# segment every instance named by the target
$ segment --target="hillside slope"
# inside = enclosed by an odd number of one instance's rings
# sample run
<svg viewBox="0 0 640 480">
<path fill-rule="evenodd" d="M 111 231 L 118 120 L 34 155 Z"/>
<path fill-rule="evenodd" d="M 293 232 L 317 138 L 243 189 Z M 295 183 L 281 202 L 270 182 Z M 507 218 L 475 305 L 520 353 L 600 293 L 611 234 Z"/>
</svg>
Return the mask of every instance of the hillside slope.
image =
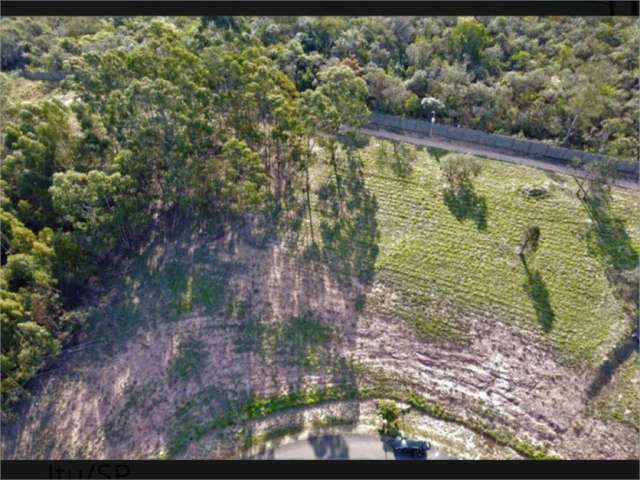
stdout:
<svg viewBox="0 0 640 480">
<path fill-rule="evenodd" d="M 352 162 L 345 159 L 338 187 L 331 169 L 319 165 L 313 173 L 315 248 L 310 243 L 311 228 L 303 210 L 292 222 L 298 232 L 263 242 L 238 232 L 216 240 L 205 225 L 179 226 L 165 237 L 160 234 L 130 262 L 105 276 L 89 311 L 96 326 L 84 347 L 64 355 L 55 370 L 40 375 L 32 386 L 31 400 L 23 404 L 19 422 L 4 431 L 4 458 L 216 458 L 234 455 L 256 435 L 255 424 L 274 414 L 288 413 L 284 426 L 302 422 L 301 407 L 326 404 L 326 421 L 342 417 L 356 425 L 364 415 L 357 400 L 391 397 L 411 405 L 414 414 L 458 424 L 524 456 L 558 456 L 564 458 L 638 458 L 638 353 L 627 348 L 634 306 L 627 300 L 621 278 L 636 275 L 640 242 L 640 202 L 637 193 L 615 190 L 609 217 L 615 233 L 606 239 L 598 236 L 574 193 L 571 179 L 486 159 L 471 192 L 462 199 L 448 193 L 439 167 L 438 154 L 387 145 L 383 153 L 377 143 L 352 152 Z M 541 227 L 540 249 L 524 266 L 517 255 L 523 228 L 533 222 Z M 545 198 L 531 199 L 523 189 L 544 184 L 550 193 Z"/>
</svg>

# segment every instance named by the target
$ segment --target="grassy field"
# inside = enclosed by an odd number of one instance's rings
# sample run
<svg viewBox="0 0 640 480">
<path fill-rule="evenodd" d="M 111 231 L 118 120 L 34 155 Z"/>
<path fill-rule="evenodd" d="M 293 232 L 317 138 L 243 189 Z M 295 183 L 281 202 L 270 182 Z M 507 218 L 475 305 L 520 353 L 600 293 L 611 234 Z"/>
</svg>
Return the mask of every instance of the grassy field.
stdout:
<svg viewBox="0 0 640 480">
<path fill-rule="evenodd" d="M 602 392 L 592 405 L 592 412 L 597 416 L 631 425 L 640 432 L 640 357 L 636 352 L 624 363 L 620 367 L 618 373 L 609 386 L 605 387 Z"/>
<path fill-rule="evenodd" d="M 357 217 L 374 211 L 378 236 L 369 235 L 335 246 L 334 223 L 335 209 L 327 208 L 326 191 L 334 180 L 332 172 L 320 163 L 314 176 L 318 194 L 313 220 L 318 250 L 352 261 L 355 257 L 353 250 L 373 248 L 366 242 L 375 242 L 375 260 L 366 276 L 377 286 L 366 300 L 365 313 L 380 312 L 407 320 L 417 333 L 432 340 L 443 339 L 464 344 L 471 340 L 457 312 L 461 309 L 490 312 L 502 320 L 536 329 L 565 361 L 604 375 L 603 388 L 595 388 L 591 411 L 598 416 L 639 427 L 638 356 L 629 349 L 629 337 L 637 318 L 638 252 L 640 248 L 640 194 L 614 187 L 609 205 L 597 213 L 605 229 L 598 229 L 576 194 L 576 184 L 573 178 L 482 158 L 482 170 L 464 197 L 456 198 L 449 189 L 441 169 L 443 152 L 418 149 L 409 145 L 392 146 L 387 142 L 370 139 L 368 146 L 353 152 L 356 167 L 344 167 L 342 183 L 347 185 L 355 175 L 360 193 L 345 187 L 343 207 L 353 216 L 355 225 L 363 226 Z M 517 254 L 526 226 L 538 225 L 541 231 L 540 248 L 524 263 Z M 526 192 L 533 187 L 543 187 L 549 192 L 541 197 L 532 197 Z M 373 205 L 366 213 L 357 200 L 363 198 Z M 387 297 L 391 291 L 396 300 L 390 307 Z M 309 243 L 308 221 L 303 242 Z"/>
<path fill-rule="evenodd" d="M 640 245 L 640 197 L 636 193 L 615 188 L 607 215 L 613 231 L 609 236 L 602 235 L 594 226 L 585 208 L 575 196 L 575 184 L 572 178 L 487 159 L 479 159 L 483 169 L 465 198 L 457 198 L 448 191 L 439 161 L 427 151 L 404 145 L 397 156 L 388 144 L 381 153 L 378 141 L 372 140 L 369 146 L 354 153 L 362 162 L 363 181 L 377 205 L 378 251 L 374 269 L 376 282 L 391 286 L 403 296 L 402 310 L 393 313 L 406 317 L 426 335 L 464 339 L 463 330 L 447 305 L 461 305 L 494 313 L 501 318 L 525 322 L 538 328 L 554 347 L 568 354 L 569 359 L 596 366 L 631 329 L 632 306 L 617 294 L 611 271 L 633 276 L 637 268 Z M 524 265 L 517 253 L 527 225 L 538 225 L 542 231 L 539 250 Z M 325 209 L 317 209 L 314 218 L 316 232 L 324 230 L 322 224 L 330 221 Z M 525 189 L 545 185 L 549 192 L 544 198 L 530 198 Z M 367 301 L 369 305 L 377 303 L 373 295 Z M 331 174 L 326 172 L 325 182 L 331 182 Z"/>
</svg>

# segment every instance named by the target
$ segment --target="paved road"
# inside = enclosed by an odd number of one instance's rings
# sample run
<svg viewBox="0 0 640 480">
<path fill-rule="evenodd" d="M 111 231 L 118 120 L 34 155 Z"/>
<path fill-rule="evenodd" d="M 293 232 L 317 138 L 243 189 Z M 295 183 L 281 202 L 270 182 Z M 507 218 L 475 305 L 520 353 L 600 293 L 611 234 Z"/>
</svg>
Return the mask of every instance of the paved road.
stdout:
<svg viewBox="0 0 640 480">
<path fill-rule="evenodd" d="M 292 460 L 311 459 L 354 459 L 393 460 L 414 459 L 410 456 L 398 456 L 377 436 L 359 434 L 346 433 L 342 434 L 328 434 L 308 437 L 308 439 L 295 441 L 261 453 L 253 458 Z M 455 459 L 442 451 L 432 444 L 432 448 L 428 451 L 426 460 Z"/>
<path fill-rule="evenodd" d="M 417 145 L 429 146 L 466 153 L 485 156 L 490 158 L 528 166 L 553 172 L 584 177 L 584 172 L 573 168 L 525 157 L 518 156 L 495 151 L 486 147 L 462 142 L 456 142 L 440 137 L 421 137 L 405 134 L 398 134 L 383 130 L 368 128 L 363 128 L 359 130 L 364 134 L 386 139 L 400 141 Z M 639 190 L 640 184 L 631 180 L 623 179 L 616 179 L 615 184 L 623 188 Z"/>
</svg>

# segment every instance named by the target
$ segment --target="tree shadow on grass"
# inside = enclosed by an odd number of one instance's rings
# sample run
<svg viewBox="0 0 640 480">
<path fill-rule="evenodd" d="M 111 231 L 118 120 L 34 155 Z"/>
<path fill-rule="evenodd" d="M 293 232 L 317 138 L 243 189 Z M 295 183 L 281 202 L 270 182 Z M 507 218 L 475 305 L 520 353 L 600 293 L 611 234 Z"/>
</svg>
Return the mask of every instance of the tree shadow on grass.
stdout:
<svg viewBox="0 0 640 480">
<path fill-rule="evenodd" d="M 119 344 L 126 343 L 142 329 L 154 328 L 165 322 L 173 322 L 195 312 L 210 315 L 216 314 L 227 305 L 231 292 L 229 283 L 233 274 L 242 270 L 243 265 L 221 258 L 222 249 L 215 240 L 211 239 L 206 231 L 185 223 L 180 233 L 173 237 L 157 237 L 141 249 L 138 255 L 110 273 L 106 281 L 109 290 L 108 301 L 96 309 L 92 324 L 93 334 L 109 354 Z"/>
<path fill-rule="evenodd" d="M 636 318 L 639 306 L 639 290 L 638 279 L 640 257 L 635 249 L 627 232 L 625 220 L 616 216 L 611 212 L 609 195 L 605 194 L 598 197 L 589 199 L 583 203 L 592 220 L 591 224 L 584 237 L 590 254 L 603 260 L 606 264 L 606 277 L 613 288 L 615 297 L 626 305 L 633 314 L 631 316 Z"/>
<path fill-rule="evenodd" d="M 625 221 L 611 213 L 609 198 L 605 197 L 600 199 L 591 199 L 584 202 L 585 207 L 590 215 L 592 222 L 590 229 L 585 233 L 590 253 L 605 259 L 612 268 L 618 271 L 635 269 L 638 265 L 639 259 L 638 252 L 634 249 L 629 236 L 626 231 Z"/>
<path fill-rule="evenodd" d="M 521 258 L 527 277 L 527 279 L 524 285 L 525 290 L 532 302 L 536 315 L 538 321 L 545 333 L 548 333 L 553 327 L 555 320 L 555 314 L 551 305 L 547 286 L 539 272 L 530 269 L 525 258 Z"/>
<path fill-rule="evenodd" d="M 609 282 L 614 288 L 614 295 L 625 304 L 625 308 L 631 313 L 633 318 L 637 318 L 637 313 L 640 306 L 640 293 L 639 272 L 638 268 L 631 270 L 617 270 L 611 267 L 606 270 L 606 276 Z"/>
<path fill-rule="evenodd" d="M 605 190 L 587 199 L 581 199 L 585 208 L 591 219 L 591 224 L 585 235 L 589 253 L 604 260 L 608 266 L 606 270 L 606 277 L 613 289 L 614 296 L 622 302 L 630 320 L 634 323 L 634 330 L 640 306 L 640 288 L 638 280 L 639 264 L 639 256 L 632 244 L 626 229 L 625 221 L 612 213 L 609 192 Z M 591 399 L 595 397 L 611 380 L 620 365 L 624 363 L 634 350 L 638 348 L 637 338 L 630 338 L 615 348 L 608 358 L 600 367 L 597 375 L 587 392 Z"/>
<path fill-rule="evenodd" d="M 376 217 L 378 206 L 375 196 L 366 189 L 360 159 L 356 157 L 350 157 L 348 169 L 343 174 L 341 191 L 337 189 L 332 178 L 320 186 L 318 193 L 319 200 L 318 207 L 320 218 L 320 231 L 322 242 L 318 252 L 335 270 L 337 274 L 344 277 L 357 276 L 364 284 L 373 281 L 375 264 L 379 251 L 379 231 Z"/>
<path fill-rule="evenodd" d="M 373 151 L 374 158 L 376 162 L 376 166 L 382 171 L 389 169 L 396 177 L 405 178 L 410 176 L 413 171 L 413 165 L 417 158 L 417 150 L 414 146 L 398 142 L 383 140 L 380 139 L 377 145 Z"/>
<path fill-rule="evenodd" d="M 451 153 L 447 150 L 436 147 L 428 146 L 429 147 L 425 147 L 425 149 L 430 156 L 434 158 L 436 162 L 440 163 L 440 159 L 449 153 Z"/>
<path fill-rule="evenodd" d="M 638 348 L 638 339 L 631 337 L 622 343 L 611 353 L 607 359 L 599 368 L 595 378 L 587 390 L 587 394 L 590 398 L 594 398 L 611 380 L 617 370 Z"/>
<path fill-rule="evenodd" d="M 371 142 L 371 136 L 363 134 L 357 131 L 351 131 L 351 132 L 343 134 L 338 135 L 338 139 L 344 148 L 348 151 L 352 152 L 359 149 L 363 149 L 369 146 Z"/>
<path fill-rule="evenodd" d="M 443 199 L 445 204 L 458 221 L 462 221 L 466 219 L 471 219 L 476 223 L 477 229 L 484 232 L 487 228 L 487 207 L 485 197 L 477 194 L 471 184 L 467 184 L 462 189 L 458 191 L 452 188 L 448 188 L 443 195 Z"/>
<path fill-rule="evenodd" d="M 413 163 L 416 159 L 416 151 L 414 146 L 396 142 L 392 142 L 393 148 L 393 158 L 390 164 L 390 167 L 392 171 L 396 176 L 404 178 L 410 176 L 413 170 Z"/>
</svg>

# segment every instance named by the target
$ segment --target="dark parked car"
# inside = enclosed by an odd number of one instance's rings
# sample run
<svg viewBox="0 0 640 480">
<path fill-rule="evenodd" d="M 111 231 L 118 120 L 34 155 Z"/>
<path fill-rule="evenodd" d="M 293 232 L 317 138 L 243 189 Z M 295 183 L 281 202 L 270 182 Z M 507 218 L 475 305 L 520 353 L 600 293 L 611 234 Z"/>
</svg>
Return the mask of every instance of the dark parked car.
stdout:
<svg viewBox="0 0 640 480">
<path fill-rule="evenodd" d="M 429 442 L 408 439 L 403 437 L 398 436 L 393 439 L 391 443 L 391 447 L 395 453 L 399 453 L 411 455 L 415 457 L 420 457 L 425 456 L 427 451 L 432 447 Z"/>
</svg>

